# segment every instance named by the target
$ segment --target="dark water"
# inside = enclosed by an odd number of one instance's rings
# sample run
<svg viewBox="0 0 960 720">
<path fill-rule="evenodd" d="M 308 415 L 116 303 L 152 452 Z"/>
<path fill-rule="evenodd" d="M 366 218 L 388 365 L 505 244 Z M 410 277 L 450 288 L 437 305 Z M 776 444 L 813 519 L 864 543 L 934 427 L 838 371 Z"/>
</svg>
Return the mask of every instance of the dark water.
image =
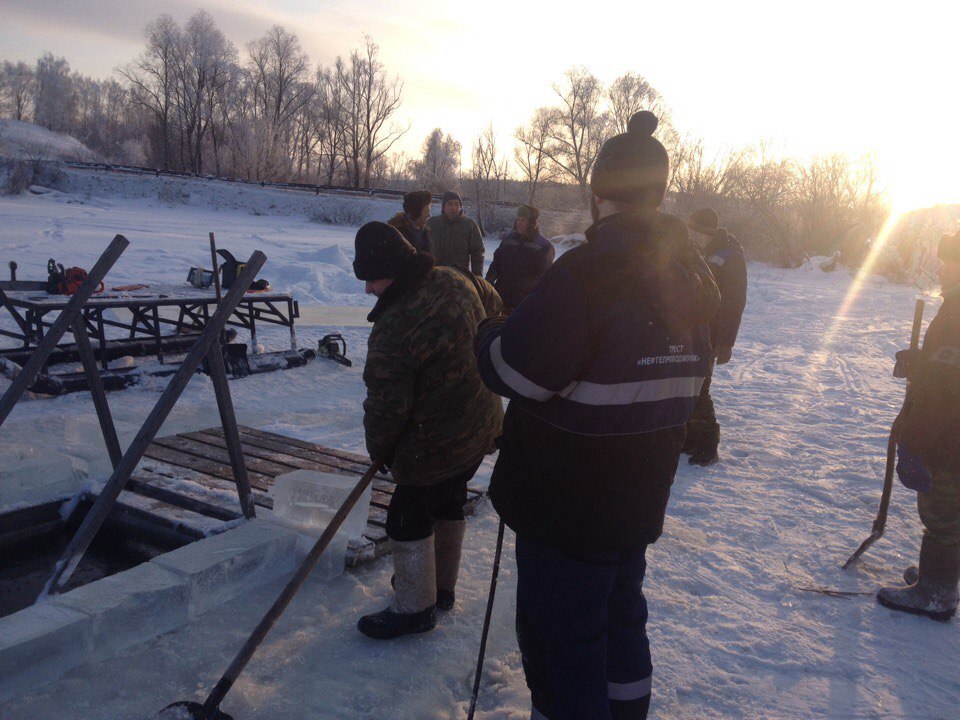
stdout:
<svg viewBox="0 0 960 720">
<path fill-rule="evenodd" d="M 64 523 L 55 529 L 19 542 L 0 544 L 0 617 L 6 616 L 31 605 L 47 582 L 57 561 L 76 530 L 75 523 Z M 132 530 L 119 525 L 106 524 L 99 532 L 68 583 L 66 590 L 75 588 L 131 568 L 185 543 L 161 543 L 136 537 Z"/>
</svg>

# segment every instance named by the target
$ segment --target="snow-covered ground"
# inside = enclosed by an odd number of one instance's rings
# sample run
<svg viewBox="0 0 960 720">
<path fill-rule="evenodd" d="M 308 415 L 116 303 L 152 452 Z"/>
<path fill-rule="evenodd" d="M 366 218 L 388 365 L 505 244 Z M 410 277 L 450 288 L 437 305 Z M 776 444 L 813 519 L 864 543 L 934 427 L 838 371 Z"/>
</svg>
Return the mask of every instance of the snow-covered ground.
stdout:
<svg viewBox="0 0 960 720">
<path fill-rule="evenodd" d="M 843 272 L 783 271 L 753 265 L 745 320 L 733 361 L 716 372 L 714 386 L 723 435 L 721 464 L 702 470 L 681 464 L 662 539 L 650 550 L 647 586 L 655 679 L 652 717 L 665 719 L 740 718 L 956 718 L 960 701 L 960 622 L 945 625 L 878 607 L 871 593 L 881 583 L 895 582 L 916 556 L 920 535 L 913 494 L 896 486 L 886 535 L 848 572 L 839 567 L 869 531 L 879 498 L 887 431 L 902 398 L 903 384 L 890 377 L 893 353 L 908 343 L 915 291 L 871 278 L 845 313 L 839 314 L 853 280 Z M 320 225 L 303 214 L 253 214 L 227 205 L 169 204 L 136 192 L 101 198 L 75 189 L 69 194 L 0 198 L 0 261 L 18 260 L 21 277 L 38 276 L 50 255 L 67 264 L 88 266 L 116 231 L 132 240 L 109 282 L 178 282 L 207 258 L 206 232 L 240 256 L 260 247 L 270 258 L 262 275 L 312 308 L 298 330 L 302 344 L 312 344 L 322 333 L 342 329 L 347 337 L 353 369 L 318 360 L 303 369 L 247 378 L 230 383 L 241 422 L 362 453 L 361 404 L 366 327 L 342 320 L 347 307 L 371 304 L 349 271 L 354 228 Z M 391 569 L 388 559 L 346 573 L 329 584 L 310 579 L 222 705 L 239 720 L 400 718 L 442 720 L 464 717 L 470 692 L 496 535 L 497 516 L 486 503 L 469 522 L 457 607 L 431 633 L 384 644 L 367 639 L 354 630 L 356 618 L 388 601 Z M 204 697 L 282 585 L 278 582 L 198 618 L 189 625 L 109 658 L 92 658 L 65 676 L 0 705 L 3 720 L 70 717 L 87 720 L 145 718 L 176 699 Z M 528 718 L 528 699 L 513 631 L 515 569 L 509 532 L 477 718 Z M 75 438 L 68 451 L 82 453 L 73 416 L 94 413 L 88 398 L 76 396 L 20 404 L 0 431 L 0 449 L 35 439 Z M 198 376 L 168 422 L 174 429 L 210 426 L 217 421 L 210 382 Z M 162 387 L 137 387 L 109 397 L 119 423 L 131 427 L 147 414 Z M 834 598 L 808 590 L 825 587 L 862 594 Z M 488 479 L 493 460 L 488 458 L 479 475 Z M 929 319 L 940 302 L 930 298 Z"/>
</svg>

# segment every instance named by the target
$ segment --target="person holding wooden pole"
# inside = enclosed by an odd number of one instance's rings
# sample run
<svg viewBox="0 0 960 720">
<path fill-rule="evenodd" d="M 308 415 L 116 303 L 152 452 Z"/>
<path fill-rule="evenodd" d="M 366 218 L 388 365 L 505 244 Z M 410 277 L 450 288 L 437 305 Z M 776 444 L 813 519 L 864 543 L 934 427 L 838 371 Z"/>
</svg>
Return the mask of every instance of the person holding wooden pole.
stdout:
<svg viewBox="0 0 960 720">
<path fill-rule="evenodd" d="M 898 361 L 909 366 L 910 383 L 904 408 L 897 420 L 897 475 L 905 486 L 917 492 L 918 512 L 924 528 L 918 567 L 905 572 L 907 587 L 884 587 L 877 594 L 878 603 L 890 608 L 947 622 L 957 611 L 960 574 L 960 236 L 959 232 L 941 237 L 937 256 L 943 262 L 939 273 L 944 303 L 926 332 L 922 347 L 917 355 L 899 353 Z"/>
</svg>

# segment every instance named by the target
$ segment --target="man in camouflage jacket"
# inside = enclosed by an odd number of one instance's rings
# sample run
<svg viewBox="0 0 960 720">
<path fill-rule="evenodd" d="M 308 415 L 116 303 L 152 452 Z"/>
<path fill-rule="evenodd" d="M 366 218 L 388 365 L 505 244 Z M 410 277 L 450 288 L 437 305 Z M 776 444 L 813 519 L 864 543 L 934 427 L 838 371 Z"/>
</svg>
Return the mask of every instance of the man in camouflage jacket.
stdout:
<svg viewBox="0 0 960 720">
<path fill-rule="evenodd" d="M 493 451 L 495 438 L 500 434 L 503 413 L 501 399 L 486 389 L 479 376 L 472 349 L 478 323 L 502 310 L 500 298 L 490 284 L 459 268 L 435 267 L 432 257 L 414 249 L 393 227 L 376 221 L 359 229 L 356 239 L 355 274 L 379 300 L 368 317 L 373 323 L 363 377 L 368 391 L 363 410 L 366 442 L 370 456 L 388 466 L 397 485 L 388 509 L 386 527 L 394 560 L 395 603 L 382 612 L 363 617 L 357 626 L 364 634 L 381 640 L 434 628 L 437 609 L 452 608 L 465 523 L 463 512 L 467 485 L 486 454 Z"/>
<path fill-rule="evenodd" d="M 906 571 L 907 587 L 885 587 L 878 592 L 877 599 L 884 606 L 946 622 L 956 613 L 960 575 L 960 236 L 959 232 L 941 238 L 938 255 L 942 262 L 940 273 L 943 304 L 926 332 L 922 348 L 911 372 L 906 402 L 895 428 L 898 444 L 897 474 L 905 486 L 916 491 L 919 515 L 924 527 L 918 568 Z"/>
</svg>

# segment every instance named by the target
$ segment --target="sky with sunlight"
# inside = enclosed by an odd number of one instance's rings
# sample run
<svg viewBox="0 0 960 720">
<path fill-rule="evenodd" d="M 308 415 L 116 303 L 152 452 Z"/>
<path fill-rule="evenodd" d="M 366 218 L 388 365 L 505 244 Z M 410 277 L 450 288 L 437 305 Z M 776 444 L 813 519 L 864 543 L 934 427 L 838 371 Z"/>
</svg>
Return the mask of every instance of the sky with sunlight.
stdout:
<svg viewBox="0 0 960 720">
<path fill-rule="evenodd" d="M 630 3 L 601 0 L 590 3 L 485 1 L 477 2 L 358 0 L 205 0 L 83 0 L 0 0 L 0 59 L 33 61 L 46 49 L 65 57 L 75 71 L 100 79 L 141 52 L 143 26 L 164 11 L 182 23 L 199 9 L 206 9 L 239 49 L 277 23 L 296 33 L 312 61 L 327 64 L 360 44 L 366 32 L 380 45 L 383 63 L 406 82 L 399 120 L 411 128 L 398 148 L 413 156 L 432 127 L 443 127 L 466 147 L 491 122 L 504 148 L 512 147 L 511 134 L 541 105 L 552 103 L 552 87 L 569 67 L 582 64 L 607 83 L 628 70 L 643 74 L 666 98 L 679 131 L 701 137 L 714 153 L 764 141 L 787 154 L 803 158 L 819 153 L 874 154 L 895 209 L 904 210 L 939 203 L 960 203 L 960 173 L 953 167 L 960 155 L 960 95 L 956 88 L 960 4 L 928 0 L 892 3 L 883 1 L 725 2 Z"/>
</svg>

